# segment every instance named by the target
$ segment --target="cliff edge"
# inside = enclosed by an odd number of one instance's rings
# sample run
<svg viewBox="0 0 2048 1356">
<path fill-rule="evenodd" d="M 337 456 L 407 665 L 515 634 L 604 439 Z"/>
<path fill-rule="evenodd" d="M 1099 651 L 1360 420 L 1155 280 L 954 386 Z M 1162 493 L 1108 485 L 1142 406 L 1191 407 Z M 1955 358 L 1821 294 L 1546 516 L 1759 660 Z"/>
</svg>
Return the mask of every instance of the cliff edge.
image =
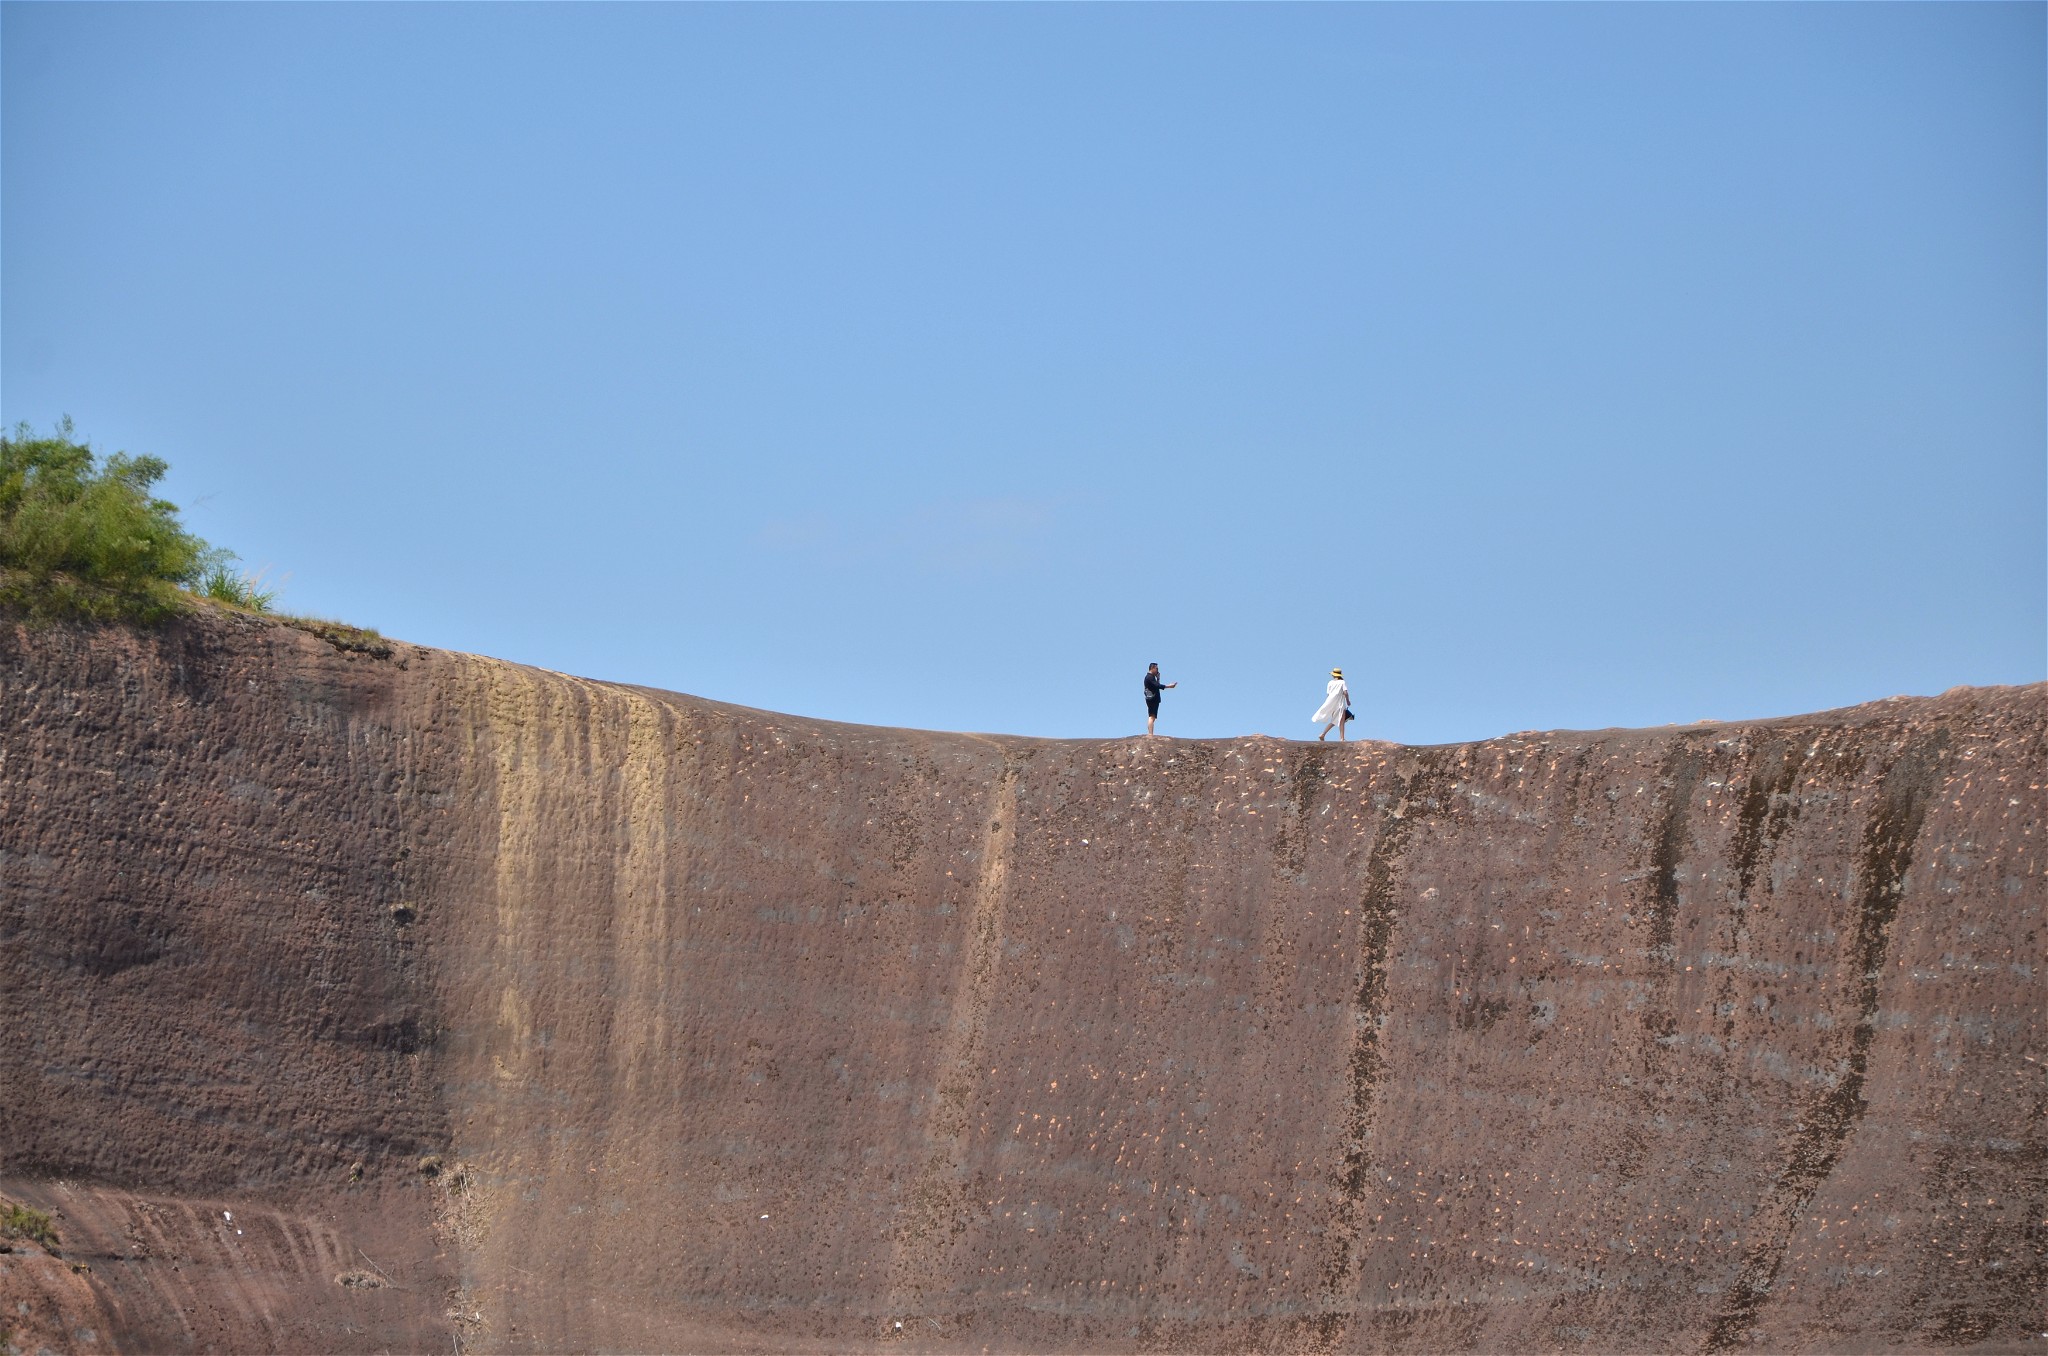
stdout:
<svg viewBox="0 0 2048 1356">
<path fill-rule="evenodd" d="M 837 726 L 396 643 L 383 658 L 256 618 L 206 613 L 157 630 L 0 627 L 0 1198 L 54 1214 L 55 1248 L 15 1239 L 0 1256 L 0 1325 L 19 1350 L 1620 1351 L 2035 1349 L 2048 1285 L 2047 687 L 1969 689 L 1796 718 L 1639 731 L 1556 732 L 1429 748 L 1239 740 L 1048 741 Z"/>
</svg>

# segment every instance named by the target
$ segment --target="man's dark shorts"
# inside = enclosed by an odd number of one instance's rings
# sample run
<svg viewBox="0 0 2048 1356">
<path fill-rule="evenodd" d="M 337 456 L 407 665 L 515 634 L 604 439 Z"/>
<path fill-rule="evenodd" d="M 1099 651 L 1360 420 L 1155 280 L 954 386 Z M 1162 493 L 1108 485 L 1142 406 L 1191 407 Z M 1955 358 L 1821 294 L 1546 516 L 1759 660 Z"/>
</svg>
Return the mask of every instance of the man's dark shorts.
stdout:
<svg viewBox="0 0 2048 1356">
<path fill-rule="evenodd" d="M 1148 717 L 1156 717 L 1159 711 L 1161 699 L 1157 696 L 1147 696 L 1146 703 Z"/>
</svg>

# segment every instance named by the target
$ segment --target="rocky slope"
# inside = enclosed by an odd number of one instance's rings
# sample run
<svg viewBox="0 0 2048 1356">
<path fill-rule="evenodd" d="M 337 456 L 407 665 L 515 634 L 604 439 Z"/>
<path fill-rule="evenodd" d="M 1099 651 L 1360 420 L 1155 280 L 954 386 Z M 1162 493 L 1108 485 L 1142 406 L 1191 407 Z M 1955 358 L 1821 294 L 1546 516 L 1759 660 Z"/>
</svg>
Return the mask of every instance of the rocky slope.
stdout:
<svg viewBox="0 0 2048 1356">
<path fill-rule="evenodd" d="M 161 631 L 0 629 L 0 1197 L 57 1213 L 57 1253 L 18 1240 L 0 1259 L 0 1324 L 23 1350 L 1474 1350 L 1659 1351 L 2028 1348 L 2048 1285 L 2047 886 L 2048 690 L 1982 688 L 1779 721 L 1514 737 L 1442 748 L 1237 741 L 1047 741 L 836 726 L 403 645 L 379 659 L 267 621 L 205 615 Z"/>
</svg>

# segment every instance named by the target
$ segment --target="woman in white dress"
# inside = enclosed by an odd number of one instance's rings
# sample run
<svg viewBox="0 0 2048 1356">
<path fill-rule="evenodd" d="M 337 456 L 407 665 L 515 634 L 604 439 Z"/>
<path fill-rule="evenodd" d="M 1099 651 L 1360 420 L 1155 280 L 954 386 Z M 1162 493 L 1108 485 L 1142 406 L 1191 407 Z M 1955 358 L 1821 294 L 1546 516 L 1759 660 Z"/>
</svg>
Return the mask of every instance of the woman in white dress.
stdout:
<svg viewBox="0 0 2048 1356">
<path fill-rule="evenodd" d="M 1318 736 L 1319 741 L 1324 740 L 1332 727 L 1338 730 L 1341 742 L 1347 739 L 1345 728 L 1353 717 L 1349 707 L 1349 693 L 1341 669 L 1333 668 L 1327 689 L 1326 700 L 1311 719 L 1326 726 Z"/>
</svg>

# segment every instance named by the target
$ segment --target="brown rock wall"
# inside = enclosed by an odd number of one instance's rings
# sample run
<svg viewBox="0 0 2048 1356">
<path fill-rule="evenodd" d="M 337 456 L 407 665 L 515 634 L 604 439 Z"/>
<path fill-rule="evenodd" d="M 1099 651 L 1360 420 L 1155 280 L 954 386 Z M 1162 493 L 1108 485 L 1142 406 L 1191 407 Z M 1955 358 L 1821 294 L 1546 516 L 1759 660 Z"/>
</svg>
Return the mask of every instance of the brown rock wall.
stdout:
<svg viewBox="0 0 2048 1356">
<path fill-rule="evenodd" d="M 400 893 L 403 754 L 394 741 L 391 676 L 286 628 L 194 627 L 151 637 L 116 631 L 15 636 L 0 658 L 5 685 L 0 787 L 0 926 L 12 972 L 0 1008 L 13 1041 L 0 1054 L 10 1087 L 34 1092 L 4 1111 L 9 1164 L 13 1169 L 143 1180 L 165 1189 L 249 1187 L 310 1178 L 440 1140 L 443 1120 L 416 1055 L 433 1009 L 420 958 L 388 914 Z"/>
<path fill-rule="evenodd" d="M 470 1349 L 1502 1350 L 1863 1349 L 2016 1343 L 2038 1329 L 2048 1264 L 2042 845 L 2048 714 L 2044 689 L 1983 689 L 1764 723 L 1535 735 L 1430 749 L 1270 741 L 1042 741 L 835 726 L 404 646 L 379 661 L 264 623 L 206 619 L 157 635 L 59 630 L 0 639 L 0 1030 L 4 1030 L 0 1187 L 238 1198 L 296 1216 L 331 1212 L 336 1249 L 375 1239 L 411 1290 L 276 1281 L 322 1332 L 350 1304 L 415 1296 L 414 1320 Z M 159 1345 L 207 1346 L 168 1300 Z M 389 1316 L 331 1344 L 371 1349 Z"/>
</svg>

